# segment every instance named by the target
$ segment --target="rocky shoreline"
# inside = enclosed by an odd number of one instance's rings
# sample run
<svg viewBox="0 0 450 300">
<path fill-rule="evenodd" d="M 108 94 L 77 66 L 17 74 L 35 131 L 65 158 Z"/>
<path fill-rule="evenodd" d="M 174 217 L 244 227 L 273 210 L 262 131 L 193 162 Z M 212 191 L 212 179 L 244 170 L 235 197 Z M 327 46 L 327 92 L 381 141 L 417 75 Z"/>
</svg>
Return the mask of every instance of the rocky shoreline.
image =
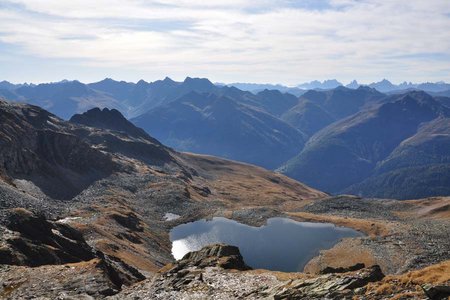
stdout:
<svg viewBox="0 0 450 300">
<path fill-rule="evenodd" d="M 280 212 L 274 209 L 256 208 L 226 212 L 218 210 L 210 216 L 224 216 L 253 225 L 261 225 L 270 217 L 287 216 L 297 220 L 323 222 L 330 222 L 355 228 L 367 234 L 363 237 L 345 239 L 330 249 L 321 251 L 319 255 L 311 260 L 305 268 L 306 273 L 284 273 L 261 270 L 248 270 L 237 249 L 231 249 L 222 245 L 188 255 L 181 261 L 168 265 L 156 272 L 139 271 L 118 258 L 96 250 L 84 242 L 81 236 L 68 223 L 80 228 L 80 218 L 67 218 L 56 222 L 35 216 L 29 211 L 18 209 L 11 211 L 7 217 L 10 225 L 2 235 L 8 245 L 27 245 L 9 252 L 1 246 L 2 256 L 0 296 L 6 299 L 23 299 L 37 294 L 50 298 L 60 295 L 101 298 L 116 294 L 114 299 L 313 299 L 321 298 L 336 299 L 385 299 L 387 286 L 394 287 L 400 281 L 393 278 L 406 276 L 417 269 L 421 273 L 428 268 L 439 267 L 444 274 L 433 272 L 440 279 L 416 280 L 412 279 L 404 289 L 388 295 L 411 293 L 416 297 L 427 297 L 425 292 L 443 294 L 450 282 L 449 274 L 450 262 L 447 240 L 449 219 L 434 215 L 410 217 L 422 211 L 421 207 L 436 206 L 439 213 L 448 205 L 450 199 L 444 198 L 412 201 L 399 203 L 391 200 L 380 200 L 368 211 L 363 210 L 365 199 L 340 197 L 318 200 L 294 212 Z M 143 232 L 147 225 L 136 215 L 130 213 L 127 217 L 118 215 L 112 218 L 135 233 Z M 61 257 L 56 261 L 45 261 L 31 265 L 25 261 L 18 263 L 20 257 L 31 259 L 29 250 L 41 254 L 49 252 L 48 257 Z M 161 222 L 166 230 L 189 220 L 189 216 L 182 216 L 178 219 Z M 73 252 L 80 253 L 77 247 L 84 249 L 86 256 L 76 259 L 60 260 L 65 257 L 73 257 Z M 53 287 L 48 290 L 37 280 L 41 274 L 46 274 L 48 284 Z M 362 280 L 365 284 L 347 285 L 342 283 Z M 54 242 L 66 247 L 54 252 Z M 93 281 L 85 286 L 86 276 L 91 277 Z M 18 258 L 2 261 L 14 254 Z M 80 241 L 73 244 L 75 236 L 79 236 Z M 15 239 L 24 241 L 20 243 L 10 243 Z M 30 229 L 35 237 L 30 241 Z M 44 234 L 49 230 L 55 235 Z M 376 280 L 366 280 L 375 276 Z M 69 231 L 73 236 L 66 237 Z M 60 242 L 68 238 L 65 244 Z M 43 240 L 36 240 L 41 235 Z M 384 214 L 376 214 L 382 210 Z M 69 254 L 57 255 L 65 252 Z"/>
<path fill-rule="evenodd" d="M 380 293 L 377 288 L 386 284 L 385 276 L 378 265 L 367 267 L 363 265 L 354 265 L 353 269 L 329 270 L 329 274 L 315 276 L 298 273 L 287 280 L 275 272 L 261 270 L 257 271 L 250 270 L 243 260 L 237 247 L 220 244 L 207 246 L 196 252 L 191 252 L 181 260 L 164 268 L 153 278 L 140 283 L 115 295 L 110 299 L 254 299 L 385 299 L 400 295 L 393 293 Z M 407 293 L 403 299 L 414 298 L 444 299 L 449 295 L 450 289 L 445 285 L 419 284 L 415 287 L 410 285 Z M 416 288 L 420 287 L 421 291 Z"/>
</svg>

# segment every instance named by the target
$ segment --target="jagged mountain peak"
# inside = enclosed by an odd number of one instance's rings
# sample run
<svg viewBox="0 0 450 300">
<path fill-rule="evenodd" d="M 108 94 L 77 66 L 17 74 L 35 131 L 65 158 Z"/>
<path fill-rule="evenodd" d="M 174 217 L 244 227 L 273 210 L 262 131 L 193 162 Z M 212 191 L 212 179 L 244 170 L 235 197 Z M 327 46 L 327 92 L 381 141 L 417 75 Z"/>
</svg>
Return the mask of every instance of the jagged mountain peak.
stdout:
<svg viewBox="0 0 450 300">
<path fill-rule="evenodd" d="M 307 89 L 332 89 L 342 85 L 343 84 L 335 79 L 327 79 L 329 80 L 325 80 L 322 82 L 315 80 L 310 82 L 302 83 L 304 84 L 300 84 L 296 87 Z"/>
<path fill-rule="evenodd" d="M 357 81 L 358 80 L 353 80 L 348 84 L 346 86 L 347 88 L 356 89 L 361 86 Z"/>
<path fill-rule="evenodd" d="M 147 85 L 148 83 L 148 82 L 142 79 L 140 80 L 135 84 L 138 85 Z"/>
<path fill-rule="evenodd" d="M 163 80 L 165 82 L 174 83 L 176 82 L 169 77 L 167 75 Z"/>
<path fill-rule="evenodd" d="M 122 84 L 132 84 L 125 81 L 118 81 L 113 79 L 109 77 L 97 82 L 86 84 L 89 86 L 102 86 L 106 88 L 109 88 L 115 86 L 113 85 Z"/>
<path fill-rule="evenodd" d="M 76 114 L 70 118 L 70 122 L 85 125 L 87 126 L 124 132 L 132 136 L 136 137 L 140 137 L 144 138 L 149 139 L 150 137 L 145 131 L 135 126 L 124 117 L 118 110 L 114 109 L 105 108 L 101 109 L 97 107 L 80 114 Z"/>
<path fill-rule="evenodd" d="M 17 85 L 12 83 L 5 80 L 4 80 L 0 82 L 0 89 L 11 90 L 15 89 L 17 87 L 21 85 Z"/>
</svg>

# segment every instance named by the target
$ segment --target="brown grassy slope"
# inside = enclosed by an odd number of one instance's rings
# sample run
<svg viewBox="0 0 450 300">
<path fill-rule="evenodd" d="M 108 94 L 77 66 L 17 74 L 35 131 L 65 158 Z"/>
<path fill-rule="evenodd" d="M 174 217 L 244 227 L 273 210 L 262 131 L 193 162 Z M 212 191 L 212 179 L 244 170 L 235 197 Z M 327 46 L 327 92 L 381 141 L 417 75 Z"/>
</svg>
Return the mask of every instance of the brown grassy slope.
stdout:
<svg viewBox="0 0 450 300">
<path fill-rule="evenodd" d="M 387 236 L 390 232 L 390 227 L 393 225 L 386 222 L 381 222 L 378 220 L 363 219 L 344 217 L 324 215 L 319 215 L 311 213 L 301 212 L 296 212 L 294 213 L 289 213 L 288 215 L 293 218 L 300 221 L 321 222 L 328 223 L 332 223 L 339 226 L 349 227 L 355 229 L 364 233 L 372 237 L 379 236 Z"/>
<path fill-rule="evenodd" d="M 204 155 L 198 155 L 190 153 L 184 153 L 179 156 L 183 163 L 190 166 L 195 170 L 205 183 L 211 190 L 213 194 L 219 197 L 229 204 L 238 204 L 244 206 L 267 206 L 276 205 L 280 208 L 289 209 L 291 205 L 298 206 L 302 201 L 301 205 L 307 204 L 309 201 L 326 197 L 327 194 L 307 186 L 283 175 L 266 170 L 262 168 L 247 164 Z"/>
<path fill-rule="evenodd" d="M 406 211 L 398 212 L 401 216 L 408 217 L 415 217 L 435 219 L 450 220 L 450 197 L 431 197 L 431 198 L 403 201 L 406 203 L 411 205 L 411 209 Z"/>
<path fill-rule="evenodd" d="M 328 250 L 321 251 L 319 256 L 314 257 L 304 268 L 304 272 L 308 273 L 317 274 L 326 267 L 346 267 L 354 265 L 358 263 L 364 263 L 367 267 L 376 264 L 380 264 L 382 269 L 386 269 L 383 261 L 380 261 L 375 258 L 375 254 L 358 239 L 345 239 Z M 388 236 L 395 225 L 390 222 L 381 222 L 377 220 L 362 219 L 325 215 L 320 215 L 303 212 L 296 212 L 294 213 L 287 213 L 290 217 L 298 221 L 323 222 L 332 223 L 339 226 L 343 226 L 352 228 L 362 232 L 373 238 L 380 236 Z"/>
<path fill-rule="evenodd" d="M 381 298 L 386 299 L 392 296 L 394 297 L 388 299 L 423 299 L 424 295 L 421 287 L 425 284 L 442 285 L 450 285 L 450 261 L 449 260 L 433 265 L 423 269 L 412 271 L 399 275 L 390 275 L 385 277 L 382 281 L 374 283 L 369 283 L 366 291 L 366 295 L 377 299 Z"/>
</svg>

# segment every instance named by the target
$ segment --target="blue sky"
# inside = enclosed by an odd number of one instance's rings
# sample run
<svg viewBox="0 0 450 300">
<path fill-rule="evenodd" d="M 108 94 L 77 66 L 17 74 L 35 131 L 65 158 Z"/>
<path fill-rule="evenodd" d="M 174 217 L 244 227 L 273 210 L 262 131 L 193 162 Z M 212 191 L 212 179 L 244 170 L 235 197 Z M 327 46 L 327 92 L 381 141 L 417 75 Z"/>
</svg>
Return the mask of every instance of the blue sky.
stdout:
<svg viewBox="0 0 450 300">
<path fill-rule="evenodd" d="M 206 77 L 219 82 L 245 82 L 295 84 L 316 79 L 336 78 L 344 83 L 354 79 L 367 83 L 387 78 L 394 82 L 409 81 L 416 82 L 450 80 L 450 6 L 448 0 L 359 0 L 227 0 L 130 0 L 126 1 L 110 0 L 0 0 L 0 78 L 14 82 L 41 82 L 77 79 L 86 82 L 96 81 L 108 77 L 130 81 L 142 79 L 152 81 L 167 76 L 179 80 L 187 76 Z"/>
</svg>

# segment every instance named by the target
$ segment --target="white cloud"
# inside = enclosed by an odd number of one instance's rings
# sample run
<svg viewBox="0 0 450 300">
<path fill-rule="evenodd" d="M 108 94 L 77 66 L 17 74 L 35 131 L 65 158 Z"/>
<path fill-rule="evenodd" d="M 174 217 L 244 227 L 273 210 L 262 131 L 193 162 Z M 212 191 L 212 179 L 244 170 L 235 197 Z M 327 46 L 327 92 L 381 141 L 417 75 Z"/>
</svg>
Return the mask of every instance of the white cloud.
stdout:
<svg viewBox="0 0 450 300">
<path fill-rule="evenodd" d="M 447 0 L 422 1 L 418 0 L 367 1 L 331 0 L 329 9 L 316 9 L 296 8 L 290 0 L 267 1 L 233 0 L 229 1 L 167 0 L 152 1 L 84 0 L 63 1 L 59 0 L 12 0 L 5 2 L 13 5 L 0 6 L 0 42 L 21 47 L 22 54 L 53 59 L 81 59 L 86 66 L 133 69 L 143 71 L 159 72 L 161 77 L 170 74 L 181 77 L 186 75 L 207 76 L 223 81 L 249 81 L 294 83 L 306 80 L 336 77 L 342 80 L 358 79 L 371 80 L 387 77 L 397 80 L 450 80 L 442 77 L 442 70 L 450 66 L 450 7 Z"/>
</svg>

